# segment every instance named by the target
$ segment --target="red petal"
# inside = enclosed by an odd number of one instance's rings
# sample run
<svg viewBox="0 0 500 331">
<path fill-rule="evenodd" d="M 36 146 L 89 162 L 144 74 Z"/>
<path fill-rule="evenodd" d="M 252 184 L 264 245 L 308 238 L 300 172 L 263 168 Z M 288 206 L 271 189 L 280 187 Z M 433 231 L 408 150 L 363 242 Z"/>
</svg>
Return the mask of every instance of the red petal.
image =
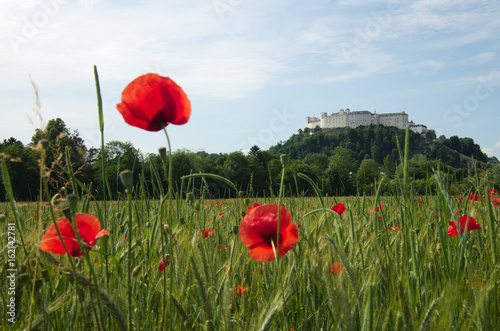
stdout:
<svg viewBox="0 0 500 331">
<path fill-rule="evenodd" d="M 337 262 L 333 263 L 329 269 L 329 270 L 333 275 L 337 275 L 342 271 L 344 270 L 344 266 L 340 262 Z"/>
<path fill-rule="evenodd" d="M 58 254 L 66 254 L 64 247 L 59 237 L 56 229 L 53 222 L 46 231 L 43 236 L 41 242 L 41 250 L 46 252 L 50 252 Z M 64 216 L 55 221 L 60 232 L 64 242 L 67 248 L 70 253 L 74 251 L 73 247 L 78 245 L 76 242 L 76 236 L 72 227 L 70 223 L 67 218 Z"/>
<path fill-rule="evenodd" d="M 101 227 L 99 220 L 94 215 L 82 213 L 76 213 L 75 218 L 78 232 L 84 241 L 91 246 L 93 246 Z"/>
<path fill-rule="evenodd" d="M 96 239 L 105 235 L 109 235 L 108 231 L 104 229 L 100 231 L 100 222 L 95 216 L 83 213 L 76 213 L 75 218 L 78 231 L 84 242 L 88 245 L 87 249 L 89 250 L 94 244 Z M 75 233 L 70 223 L 67 218 L 63 216 L 56 221 L 56 223 L 61 233 L 64 242 L 71 256 L 82 256 Z M 66 254 L 64 247 L 58 235 L 54 224 L 51 224 L 42 238 L 41 243 L 41 247 L 42 251 L 50 252 L 58 254 Z"/>
<path fill-rule="evenodd" d="M 448 221 L 450 225 L 448 228 L 448 235 L 450 236 L 454 236 L 458 235 L 458 233 L 455 222 L 451 221 Z"/>
<path fill-rule="evenodd" d="M 468 222 L 468 228 L 467 226 L 468 231 L 480 229 L 480 225 L 477 222 L 474 217 L 470 216 L 469 218 L 467 215 L 463 215 L 463 216 L 459 218 L 459 222 L 461 226 L 462 233 L 464 233 L 467 222 L 467 218 L 469 219 Z"/>
<path fill-rule="evenodd" d="M 298 240 L 298 231 L 297 227 L 294 223 L 290 223 L 283 231 L 280 231 L 280 235 L 283 239 L 283 240 L 280 244 L 280 252 L 279 256 L 280 258 L 284 256 L 287 252 L 293 248 Z"/>
<path fill-rule="evenodd" d="M 97 239 L 105 235 L 109 235 L 109 233 L 106 229 L 102 229 L 102 230 L 98 232 L 98 233 L 95 237 L 95 239 Z"/>
<path fill-rule="evenodd" d="M 337 214 L 342 215 L 342 213 L 346 211 L 346 209 L 345 204 L 341 203 L 339 204 L 337 204 L 331 208 L 331 209 L 337 213 Z"/>
</svg>

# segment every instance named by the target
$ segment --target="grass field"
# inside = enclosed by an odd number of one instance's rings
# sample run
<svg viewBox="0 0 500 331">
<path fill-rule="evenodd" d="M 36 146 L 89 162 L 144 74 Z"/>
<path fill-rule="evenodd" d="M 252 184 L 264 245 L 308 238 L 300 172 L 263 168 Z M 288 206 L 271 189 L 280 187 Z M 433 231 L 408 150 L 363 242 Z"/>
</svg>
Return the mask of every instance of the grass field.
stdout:
<svg viewBox="0 0 500 331">
<path fill-rule="evenodd" d="M 78 211 L 99 216 L 110 235 L 98 239 L 89 256 L 99 287 L 94 287 L 88 261 L 83 257 L 76 258 L 40 251 L 41 237 L 53 218 L 61 217 L 60 207 L 37 203 L 17 203 L 18 223 L 14 222 L 13 204 L 1 203 L 0 210 L 6 216 L 1 231 L 2 280 L 8 275 L 8 224 L 15 224 L 15 324 L 9 323 L 7 285 L 2 292 L 2 328 L 7 329 L 93 329 L 118 330 L 127 328 L 129 313 L 133 329 L 151 330 L 161 328 L 172 330 L 194 329 L 233 330 L 267 329 L 280 330 L 340 329 L 393 330 L 409 329 L 450 330 L 464 329 L 493 330 L 499 327 L 497 246 L 498 214 L 490 200 L 469 201 L 468 197 L 447 197 L 444 191 L 432 196 L 417 197 L 398 195 L 387 197 L 312 197 L 283 198 L 281 204 L 290 212 L 299 232 L 299 242 L 284 256 L 276 261 L 264 263 L 251 259 L 237 232 L 248 206 L 254 203 L 277 204 L 278 198 L 209 200 L 198 199 L 173 201 L 173 210 L 156 200 L 146 199 L 132 200 L 129 211 L 127 200 L 103 202 L 82 198 L 78 204 Z M 481 228 L 456 236 L 448 236 L 449 221 L 457 221 L 461 215 L 474 216 Z M 337 203 L 345 203 L 346 210 L 341 216 L 329 209 Z M 159 265 L 165 254 L 169 254 L 169 264 L 160 272 Z M 130 249 L 131 288 L 127 283 L 129 243 Z M 132 234 L 128 236 L 128 224 L 132 224 Z M 132 306 L 127 305 L 130 294 Z"/>
</svg>

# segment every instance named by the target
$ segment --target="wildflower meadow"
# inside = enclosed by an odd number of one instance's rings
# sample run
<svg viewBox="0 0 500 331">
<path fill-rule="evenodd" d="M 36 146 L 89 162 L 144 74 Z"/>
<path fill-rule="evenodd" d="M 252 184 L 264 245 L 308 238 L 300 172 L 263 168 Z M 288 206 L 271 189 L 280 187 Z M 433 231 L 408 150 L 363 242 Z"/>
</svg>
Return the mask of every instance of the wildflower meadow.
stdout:
<svg viewBox="0 0 500 331">
<path fill-rule="evenodd" d="M 278 191 L 259 196 L 221 176 L 208 173 L 195 173 L 182 177 L 181 186 L 173 185 L 170 141 L 168 130 L 171 125 L 181 125 L 187 130 L 192 109 L 187 93 L 170 78 L 151 73 L 135 78 L 124 90 L 117 108 L 132 130 L 165 131 L 165 142 L 158 146 L 163 167 L 153 169 L 154 177 L 134 181 L 132 171 L 124 171 L 117 176 L 125 190 L 115 201 L 93 195 L 92 183 L 82 183 L 75 176 L 70 161 L 64 172 L 69 184 L 53 196 L 49 192 L 43 151 L 50 142 L 41 141 L 40 184 L 43 193 L 36 202 L 16 201 L 6 165 L 9 159 L 2 157 L 2 176 L 9 201 L 0 203 L 0 273 L 2 281 L 0 329 L 9 330 L 500 330 L 500 310 L 498 227 L 500 196 L 481 169 L 475 170 L 476 182 L 473 188 L 458 195 L 450 189 L 454 182 L 437 167 L 428 173 L 426 194 L 417 194 L 408 180 L 409 130 L 400 152 L 401 176 L 393 179 L 395 190 L 390 194 L 380 195 L 380 188 L 387 179 L 383 177 L 375 183 L 374 195 L 326 196 L 313 179 L 302 173 L 295 173 L 296 179 L 307 183 L 309 191 L 299 192 L 282 184 L 290 161 L 288 155 L 281 155 L 281 184 Z M 103 114 L 97 70 L 94 67 L 100 130 L 104 136 Z M 225 197 L 212 200 L 207 192 L 212 181 L 224 186 Z M 154 198 L 145 187 L 150 182 L 160 194 Z M 169 186 L 164 190 L 160 178 L 166 178 Z M 69 157 L 68 150 L 61 157 Z"/>
</svg>

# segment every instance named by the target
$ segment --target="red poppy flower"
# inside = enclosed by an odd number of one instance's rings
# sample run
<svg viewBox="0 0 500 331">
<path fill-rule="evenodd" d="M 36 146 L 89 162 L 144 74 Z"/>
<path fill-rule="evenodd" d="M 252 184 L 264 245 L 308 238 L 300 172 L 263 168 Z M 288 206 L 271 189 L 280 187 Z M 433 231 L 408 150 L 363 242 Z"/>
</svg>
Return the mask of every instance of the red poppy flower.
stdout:
<svg viewBox="0 0 500 331">
<path fill-rule="evenodd" d="M 484 287 L 484 283 L 478 280 L 473 280 L 470 285 L 471 290 L 474 290 L 474 286 L 476 286 L 476 288 L 482 288 Z"/>
<path fill-rule="evenodd" d="M 475 218 L 471 216 L 471 217 L 464 215 L 463 216 L 459 218 L 459 222 L 461 229 L 460 233 L 464 233 L 465 231 L 465 227 L 467 223 L 467 217 L 468 219 L 468 226 L 467 230 L 468 232 L 473 230 L 480 229 L 480 225 L 476 222 Z M 448 235 L 451 236 L 455 236 L 459 234 L 457 228 L 456 223 L 453 221 L 449 221 L 450 226 L 448 228 Z"/>
<path fill-rule="evenodd" d="M 240 297 L 245 293 L 246 293 L 247 289 L 243 287 L 240 284 L 239 286 L 238 284 L 237 289 L 235 292 L 236 295 Z"/>
<path fill-rule="evenodd" d="M 214 233 L 214 231 L 210 229 L 206 228 L 205 227 L 204 233 L 204 237 L 208 237 L 213 235 Z"/>
<path fill-rule="evenodd" d="M 421 201 L 420 199 L 419 204 L 424 204 L 426 202 L 422 200 Z"/>
<path fill-rule="evenodd" d="M 474 194 L 470 194 L 469 197 L 468 201 L 479 201 L 477 200 L 481 198 L 481 196 L 480 195 Z"/>
<path fill-rule="evenodd" d="M 170 256 L 169 254 L 165 254 L 165 255 L 160 261 L 158 268 L 160 271 L 164 271 L 165 268 L 169 266 L 170 262 Z"/>
<path fill-rule="evenodd" d="M 335 262 L 330 266 L 329 270 L 333 275 L 337 275 L 344 270 L 344 268 L 343 264 L 339 262 Z"/>
<path fill-rule="evenodd" d="M 76 213 L 75 217 L 77 229 L 88 251 L 92 248 L 96 240 L 97 239 L 105 235 L 109 235 L 108 231 L 104 229 L 100 230 L 101 225 L 98 219 L 93 215 L 82 213 Z M 68 219 L 64 216 L 55 221 L 58 227 L 65 244 L 69 252 L 70 256 L 76 257 L 83 256 L 75 233 Z M 63 244 L 61 242 L 54 224 L 51 224 L 43 236 L 41 242 L 41 251 L 50 252 L 58 254 L 66 254 Z"/>
<path fill-rule="evenodd" d="M 188 122 L 191 112 L 191 107 L 190 102 L 185 93 L 174 81 L 169 78 L 152 73 L 140 76 L 127 85 L 123 91 L 121 96 L 122 102 L 117 105 L 117 109 L 122 115 L 127 124 L 149 131 L 159 131 L 169 124 L 181 125 Z"/>
<path fill-rule="evenodd" d="M 220 217 L 224 216 L 224 213 L 222 212 L 217 215 Z"/>
<path fill-rule="evenodd" d="M 492 188 L 493 189 L 489 189 L 489 194 L 492 195 L 497 195 L 498 193 L 498 191 L 496 189 Z"/>
<path fill-rule="evenodd" d="M 248 247 L 249 255 L 257 261 L 266 262 L 275 260 L 273 245 L 277 249 L 278 206 L 275 204 L 269 204 L 256 207 L 251 210 L 244 218 L 240 225 L 240 236 L 244 245 Z M 292 218 L 290 213 L 285 207 L 281 206 L 280 211 L 279 255 L 279 258 L 283 257 L 290 249 L 292 249 L 298 240 L 298 230 L 296 225 L 290 221 Z"/>
<path fill-rule="evenodd" d="M 385 205 L 383 203 L 379 203 L 376 207 L 376 212 L 379 212 L 381 208 L 382 209 L 385 209 Z M 371 214 L 373 211 L 373 206 L 370 211 Z"/>
<path fill-rule="evenodd" d="M 492 201 L 494 206 L 496 207 L 500 207 L 500 198 L 493 198 Z"/>
<path fill-rule="evenodd" d="M 344 203 L 342 203 L 334 205 L 331 209 L 337 213 L 337 214 L 342 215 L 342 213 L 346 211 L 346 208 Z"/>
<path fill-rule="evenodd" d="M 223 250 L 227 250 L 227 247 L 224 245 L 222 245 L 220 249 L 222 251 Z"/>
</svg>

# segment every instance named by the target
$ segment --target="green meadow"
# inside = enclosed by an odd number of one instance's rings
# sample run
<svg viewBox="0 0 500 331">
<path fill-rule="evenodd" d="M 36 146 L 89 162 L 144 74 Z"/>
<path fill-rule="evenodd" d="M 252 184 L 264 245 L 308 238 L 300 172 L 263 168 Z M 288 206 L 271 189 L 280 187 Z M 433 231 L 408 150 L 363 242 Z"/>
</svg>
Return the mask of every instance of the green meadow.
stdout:
<svg viewBox="0 0 500 331">
<path fill-rule="evenodd" d="M 314 329 L 333 330 L 447 330 L 468 329 L 489 330 L 498 329 L 499 319 L 497 224 L 498 211 L 485 193 L 486 186 L 477 190 L 488 198 L 475 201 L 447 195 L 446 184 L 439 191 L 427 196 L 413 196 L 411 189 L 392 196 L 374 197 L 283 197 L 280 202 L 292 215 L 292 220 L 299 228 L 299 240 L 293 249 L 276 261 L 263 263 L 251 259 L 238 234 L 238 227 L 248 206 L 254 203 L 277 204 L 279 199 L 245 197 L 229 199 L 209 200 L 201 197 L 173 200 L 169 209 L 167 196 L 161 201 L 138 195 L 134 200 L 97 201 L 86 195 L 79 197 L 77 211 L 98 216 L 110 235 L 99 238 L 89 255 L 89 260 L 40 251 L 41 237 L 54 218 L 59 218 L 64 204 L 53 206 L 48 203 L 1 203 L 0 209 L 4 215 L 1 231 L 2 278 L 6 283 L 8 252 L 7 224 L 15 224 L 15 323 L 11 324 L 6 317 L 8 297 L 5 285 L 2 292 L 2 329 L 69 330 L 127 330 L 130 316 L 132 329 L 201 330 L 310 330 Z M 450 221 L 457 221 L 461 215 L 471 215 L 479 222 L 481 229 L 450 237 L 447 231 Z M 330 207 L 343 202 L 347 210 L 341 215 L 334 213 Z M 169 254 L 169 264 L 162 272 L 158 268 L 164 254 Z M 345 267 L 335 275 L 329 269 L 338 261 Z M 247 290 L 240 296 L 235 293 L 239 285 Z M 131 269 L 131 288 L 126 284 Z M 204 229 L 214 230 L 205 237 Z M 376 212 L 378 203 L 385 205 Z"/>
</svg>

